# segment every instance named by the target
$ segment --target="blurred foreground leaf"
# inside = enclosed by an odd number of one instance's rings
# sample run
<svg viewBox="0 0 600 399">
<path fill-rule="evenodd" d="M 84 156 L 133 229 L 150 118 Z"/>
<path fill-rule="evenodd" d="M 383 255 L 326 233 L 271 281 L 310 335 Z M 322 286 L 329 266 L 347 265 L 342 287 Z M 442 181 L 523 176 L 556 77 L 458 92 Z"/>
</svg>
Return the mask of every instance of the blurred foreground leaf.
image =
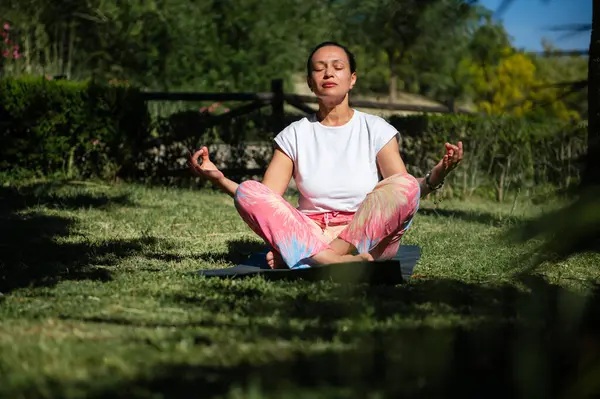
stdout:
<svg viewBox="0 0 600 399">
<path fill-rule="evenodd" d="M 534 239 L 541 239 L 542 243 L 537 249 L 536 254 L 528 267 L 528 271 L 537 268 L 546 261 L 562 261 L 575 254 L 587 252 L 600 252 L 600 186 L 594 186 L 582 190 L 569 204 L 557 210 L 545 214 L 509 230 L 509 239 L 520 243 Z"/>
</svg>

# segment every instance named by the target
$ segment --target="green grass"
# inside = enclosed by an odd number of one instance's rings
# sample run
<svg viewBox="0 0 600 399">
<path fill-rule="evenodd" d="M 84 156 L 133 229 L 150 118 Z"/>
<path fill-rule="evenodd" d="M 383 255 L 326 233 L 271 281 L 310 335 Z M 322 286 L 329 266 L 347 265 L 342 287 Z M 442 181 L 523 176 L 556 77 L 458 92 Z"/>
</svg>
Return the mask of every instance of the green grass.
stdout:
<svg viewBox="0 0 600 399">
<path fill-rule="evenodd" d="M 446 397 L 451 393 L 482 397 L 548 397 L 554 391 L 573 397 L 599 386 L 592 377 L 599 363 L 585 361 L 597 355 L 598 341 L 590 331 L 597 331 L 597 301 L 589 301 L 599 278 L 600 255 L 580 254 L 526 279 L 516 281 L 511 274 L 524 264 L 538 243 L 511 244 L 502 239 L 509 228 L 543 210 L 539 205 L 446 201 L 437 206 L 426 200 L 403 242 L 422 246 L 422 257 L 410 282 L 396 287 L 343 286 L 327 282 L 270 282 L 257 278 L 235 281 L 200 278 L 193 273 L 198 269 L 229 266 L 261 247 L 261 243 L 238 217 L 230 198 L 218 193 L 85 182 L 69 182 L 0 188 L 0 293 L 0 397 L 20 398 L 51 397 L 199 397 L 203 398 Z"/>
</svg>

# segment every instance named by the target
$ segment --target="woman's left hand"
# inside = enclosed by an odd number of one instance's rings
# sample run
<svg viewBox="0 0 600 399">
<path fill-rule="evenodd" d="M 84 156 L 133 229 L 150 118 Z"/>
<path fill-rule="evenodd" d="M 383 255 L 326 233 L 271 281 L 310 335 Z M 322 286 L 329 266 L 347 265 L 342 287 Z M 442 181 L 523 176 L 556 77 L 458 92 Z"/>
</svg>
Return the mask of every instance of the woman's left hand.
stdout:
<svg viewBox="0 0 600 399">
<path fill-rule="evenodd" d="M 463 144 L 459 141 L 456 145 L 449 143 L 445 143 L 445 147 L 446 153 L 440 162 L 436 165 L 432 171 L 432 183 L 438 183 L 444 180 L 447 175 L 459 165 L 462 160 L 463 156 Z"/>
</svg>

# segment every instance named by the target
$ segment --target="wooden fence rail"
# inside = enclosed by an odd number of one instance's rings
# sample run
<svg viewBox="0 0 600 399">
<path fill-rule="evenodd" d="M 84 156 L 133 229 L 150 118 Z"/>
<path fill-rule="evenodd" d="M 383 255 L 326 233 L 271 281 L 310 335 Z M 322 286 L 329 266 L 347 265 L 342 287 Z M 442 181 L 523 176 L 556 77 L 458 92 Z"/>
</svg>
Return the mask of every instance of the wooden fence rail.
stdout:
<svg viewBox="0 0 600 399">
<path fill-rule="evenodd" d="M 214 125 L 251 112 L 264 106 L 271 106 L 275 124 L 273 128 L 276 133 L 284 128 L 284 104 L 286 103 L 308 114 L 314 113 L 314 109 L 306 104 L 318 104 L 318 99 L 313 96 L 290 94 L 285 94 L 283 90 L 283 81 L 279 79 L 271 81 L 271 92 L 209 93 L 183 92 L 143 92 L 145 101 L 191 101 L 195 102 L 204 101 L 225 102 L 230 101 L 249 102 L 249 103 L 233 109 L 226 114 L 220 115 L 212 119 Z M 447 105 L 426 105 L 404 104 L 356 100 L 351 98 L 349 102 L 351 106 L 359 108 L 430 113 L 473 113 L 468 110 L 456 107 L 451 102 Z"/>
<path fill-rule="evenodd" d="M 206 93 L 184 92 L 144 92 L 143 96 L 146 101 L 213 101 L 217 102 L 236 101 L 254 101 L 263 102 L 265 106 L 271 104 L 276 98 L 275 93 L 271 92 L 243 93 Z M 449 107 L 443 105 L 435 106 L 394 103 L 377 102 L 371 101 L 350 99 L 349 102 L 351 106 L 370 109 L 380 109 L 402 111 L 448 113 L 454 112 Z M 286 94 L 282 97 L 287 103 L 298 108 L 303 107 L 302 111 L 309 113 L 314 111 L 310 108 L 306 108 L 303 103 L 318 104 L 318 99 L 312 96 L 292 94 Z M 459 108 L 455 111 L 463 113 L 471 113 L 468 110 Z"/>
<path fill-rule="evenodd" d="M 145 101 L 214 101 L 218 102 L 233 101 L 258 101 L 271 102 L 275 96 L 273 92 L 255 93 L 208 93 L 186 92 L 144 92 L 143 94 Z"/>
</svg>

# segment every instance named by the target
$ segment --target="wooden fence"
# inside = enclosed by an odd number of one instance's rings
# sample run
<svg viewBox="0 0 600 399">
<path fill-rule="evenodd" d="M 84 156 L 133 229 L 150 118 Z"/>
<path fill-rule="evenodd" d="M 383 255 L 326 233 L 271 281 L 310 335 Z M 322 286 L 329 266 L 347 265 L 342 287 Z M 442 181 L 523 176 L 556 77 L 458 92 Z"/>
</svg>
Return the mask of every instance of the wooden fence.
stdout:
<svg viewBox="0 0 600 399">
<path fill-rule="evenodd" d="M 318 99 L 314 96 L 291 94 L 284 93 L 282 80 L 278 79 L 271 82 L 271 91 L 253 93 L 249 92 L 227 93 L 167 92 L 143 92 L 145 101 L 181 101 L 198 102 L 202 101 L 221 102 L 236 101 L 244 104 L 232 109 L 229 112 L 209 117 L 203 121 L 204 128 L 221 125 L 237 117 L 250 113 L 263 107 L 270 106 L 272 110 L 272 132 L 274 136 L 285 127 L 285 120 L 284 107 L 286 103 L 307 114 L 312 114 L 316 111 L 307 104 L 318 104 Z M 429 106 L 425 105 L 391 103 L 357 100 L 351 98 L 349 102 L 352 107 L 370 109 L 419 112 L 424 113 L 471 113 L 470 111 L 457 107 L 453 104 Z M 263 175 L 266 169 L 247 166 L 240 168 L 227 168 L 222 169 L 225 174 L 234 178 L 242 178 L 242 176 Z M 168 176 L 184 176 L 189 175 L 188 169 L 177 169 L 169 171 Z"/>
<path fill-rule="evenodd" d="M 227 102 L 231 101 L 245 103 L 223 114 L 211 116 L 203 121 L 205 128 L 219 125 L 237 117 L 247 114 L 267 106 L 272 108 L 272 133 L 277 135 L 285 126 L 284 106 L 286 103 L 307 114 L 312 114 L 316 111 L 307 104 L 318 104 L 318 99 L 314 96 L 291 94 L 286 94 L 283 89 L 283 80 L 271 80 L 271 91 L 267 92 L 208 93 L 190 92 L 143 92 L 144 101 L 182 101 L 199 102 L 203 101 L 222 102 Z M 476 113 L 456 106 L 451 101 L 444 105 L 423 105 L 391 103 L 350 99 L 349 103 L 352 107 L 370 109 L 417 112 L 422 113 L 457 113 L 474 114 Z M 264 173 L 264 168 L 257 169 L 228 169 L 228 173 L 240 173 L 244 171 L 251 174 L 259 174 Z M 552 87 L 580 85 L 587 84 L 587 81 L 578 81 L 576 82 L 567 82 L 551 85 Z M 182 169 L 173 172 L 177 175 L 190 173 L 186 170 Z"/>
<path fill-rule="evenodd" d="M 284 104 L 286 103 L 308 114 L 314 113 L 313 109 L 306 104 L 318 104 L 317 98 L 312 96 L 284 93 L 282 79 L 276 79 L 271 82 L 271 92 L 206 93 L 184 92 L 147 92 L 143 93 L 145 101 L 209 101 L 220 102 L 233 101 L 246 103 L 224 114 L 213 117 L 211 124 L 217 124 L 254 111 L 265 106 L 271 106 L 274 123 L 273 130 L 279 133 L 284 127 Z M 451 102 L 446 105 L 427 106 L 423 105 L 390 103 L 359 100 L 355 100 L 351 98 L 349 102 L 352 107 L 371 109 L 379 109 L 431 113 L 472 113 L 465 109 L 457 107 Z"/>
</svg>

